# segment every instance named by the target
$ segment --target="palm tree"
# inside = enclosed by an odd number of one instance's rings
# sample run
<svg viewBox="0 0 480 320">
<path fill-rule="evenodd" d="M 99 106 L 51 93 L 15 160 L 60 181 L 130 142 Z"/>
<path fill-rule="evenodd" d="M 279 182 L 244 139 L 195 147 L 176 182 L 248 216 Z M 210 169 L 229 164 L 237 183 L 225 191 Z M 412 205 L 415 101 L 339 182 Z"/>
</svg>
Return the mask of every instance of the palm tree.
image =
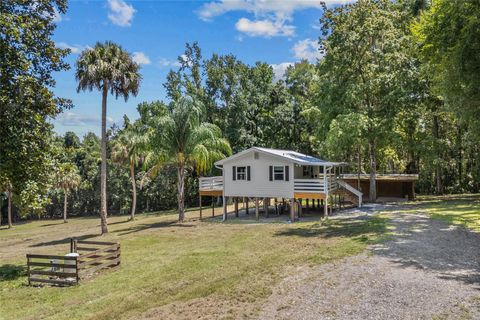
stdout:
<svg viewBox="0 0 480 320">
<path fill-rule="evenodd" d="M 210 169 L 214 162 L 231 154 L 231 149 L 227 140 L 222 137 L 221 129 L 211 123 L 201 122 L 202 107 L 190 99 L 182 97 L 162 116 L 154 120 L 152 138 L 152 146 L 156 163 L 149 171 L 154 172 L 158 170 L 158 167 L 167 164 L 174 165 L 177 169 L 178 212 L 179 216 L 179 221 L 183 221 L 185 216 L 184 203 L 185 199 L 184 192 L 184 185 L 186 170 L 195 168 L 198 173 L 202 173 Z"/>
<path fill-rule="evenodd" d="M 117 97 L 121 96 L 127 101 L 130 95 L 137 95 L 141 79 L 139 72 L 139 65 L 134 62 L 130 54 L 125 51 L 118 45 L 111 42 L 97 43 L 94 48 L 84 50 L 81 54 L 76 63 L 76 78 L 78 82 L 77 92 L 96 89 L 102 91 L 102 115 L 101 154 L 101 203 L 100 207 L 101 225 L 102 234 L 108 233 L 107 220 L 106 172 L 107 156 L 106 125 L 107 103 L 107 96 L 109 92 Z"/>
<path fill-rule="evenodd" d="M 78 169 L 75 164 L 69 163 L 62 163 L 59 167 L 57 174 L 57 186 L 63 190 L 64 196 L 64 208 L 63 217 L 64 223 L 67 223 L 67 203 L 69 191 L 72 189 L 76 189 L 81 183 L 81 177 L 79 174 Z"/>
<path fill-rule="evenodd" d="M 124 128 L 117 136 L 113 142 L 111 155 L 112 157 L 112 161 L 118 164 L 124 165 L 128 165 L 130 170 L 130 177 L 132 185 L 132 206 L 130 220 L 134 220 L 135 216 L 137 195 L 136 192 L 135 165 L 136 167 L 145 153 L 147 141 L 147 135 L 142 132 L 142 129 L 138 122 L 130 125 L 128 118 L 124 116 L 125 122 Z"/>
</svg>

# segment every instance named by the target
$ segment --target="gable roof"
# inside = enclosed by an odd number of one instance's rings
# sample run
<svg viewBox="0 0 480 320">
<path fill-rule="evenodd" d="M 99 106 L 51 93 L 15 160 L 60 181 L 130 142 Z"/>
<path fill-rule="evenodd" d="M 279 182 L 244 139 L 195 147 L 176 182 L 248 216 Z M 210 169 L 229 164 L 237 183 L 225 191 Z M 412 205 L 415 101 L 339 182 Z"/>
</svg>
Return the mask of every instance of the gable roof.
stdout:
<svg viewBox="0 0 480 320">
<path fill-rule="evenodd" d="M 337 166 L 342 165 L 342 163 L 334 162 L 323 160 L 291 150 L 286 150 L 274 149 L 258 147 L 252 147 L 229 157 L 215 162 L 215 165 L 222 165 L 227 162 L 229 162 L 239 157 L 254 151 L 274 156 L 293 163 L 301 165 L 322 166 Z"/>
</svg>

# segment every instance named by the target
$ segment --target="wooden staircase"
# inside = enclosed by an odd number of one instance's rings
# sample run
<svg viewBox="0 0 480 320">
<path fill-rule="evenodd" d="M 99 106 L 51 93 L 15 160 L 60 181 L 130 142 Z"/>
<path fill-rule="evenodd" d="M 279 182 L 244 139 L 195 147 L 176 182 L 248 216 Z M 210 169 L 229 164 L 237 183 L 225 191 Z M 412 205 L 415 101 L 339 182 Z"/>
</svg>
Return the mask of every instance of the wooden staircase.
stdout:
<svg viewBox="0 0 480 320">
<path fill-rule="evenodd" d="M 363 194 L 363 193 L 349 184 L 344 181 L 340 179 L 336 181 L 338 182 L 338 187 L 334 192 L 335 194 L 340 195 L 340 197 L 360 207 L 362 206 Z"/>
</svg>

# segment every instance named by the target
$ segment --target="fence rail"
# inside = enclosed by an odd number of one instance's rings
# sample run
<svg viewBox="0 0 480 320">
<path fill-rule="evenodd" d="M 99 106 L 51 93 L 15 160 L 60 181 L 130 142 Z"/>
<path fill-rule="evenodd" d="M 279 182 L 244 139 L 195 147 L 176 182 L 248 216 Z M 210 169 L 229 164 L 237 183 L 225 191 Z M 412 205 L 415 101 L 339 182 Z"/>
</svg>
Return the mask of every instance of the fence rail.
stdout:
<svg viewBox="0 0 480 320">
<path fill-rule="evenodd" d="M 54 255 L 49 255 L 27 254 L 27 266 L 28 282 L 30 286 L 34 282 L 68 286 L 79 282 L 78 265 L 77 257 L 73 257 Z"/>
<path fill-rule="evenodd" d="M 199 178 L 199 190 L 203 191 L 214 190 L 222 190 L 223 188 L 223 177 L 221 176 L 217 176 L 213 177 L 203 177 Z"/>
<path fill-rule="evenodd" d="M 120 256 L 121 252 L 119 243 L 81 240 L 71 239 L 70 248 L 70 253 L 77 253 L 78 256 L 44 255 L 36 254 L 27 254 L 27 266 L 28 282 L 30 286 L 33 283 L 43 283 L 64 286 L 68 286 L 78 284 L 79 280 L 85 278 L 102 269 L 109 269 L 119 267 L 121 261 Z"/>
</svg>

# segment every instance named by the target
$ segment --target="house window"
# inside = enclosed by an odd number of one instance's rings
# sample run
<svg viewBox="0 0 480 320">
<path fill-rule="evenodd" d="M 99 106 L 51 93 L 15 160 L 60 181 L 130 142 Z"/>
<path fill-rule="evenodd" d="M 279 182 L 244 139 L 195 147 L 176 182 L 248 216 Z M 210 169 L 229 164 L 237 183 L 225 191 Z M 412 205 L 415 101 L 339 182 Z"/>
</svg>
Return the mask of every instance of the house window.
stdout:
<svg viewBox="0 0 480 320">
<path fill-rule="evenodd" d="M 241 167 L 237 167 L 236 172 L 236 176 L 237 180 L 247 180 L 247 171 L 245 166 Z"/>
<path fill-rule="evenodd" d="M 284 177 L 284 169 L 286 169 L 282 166 L 275 166 L 273 167 L 274 179 L 276 181 L 281 181 L 285 180 Z"/>
</svg>

